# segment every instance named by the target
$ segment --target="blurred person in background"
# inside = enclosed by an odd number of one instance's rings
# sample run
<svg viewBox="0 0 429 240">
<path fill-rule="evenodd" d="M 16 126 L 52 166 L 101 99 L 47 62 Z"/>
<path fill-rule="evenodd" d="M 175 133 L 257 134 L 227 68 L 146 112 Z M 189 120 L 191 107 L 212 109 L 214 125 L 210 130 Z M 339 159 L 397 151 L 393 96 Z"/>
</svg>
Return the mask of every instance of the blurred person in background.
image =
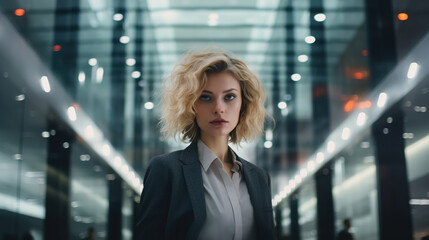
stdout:
<svg viewBox="0 0 429 240">
<path fill-rule="evenodd" d="M 97 239 L 95 237 L 95 229 L 92 227 L 88 228 L 87 236 L 83 239 L 85 240 L 93 240 Z"/>
<path fill-rule="evenodd" d="M 144 187 L 141 198 L 139 220 L 137 224 L 138 239 L 202 239 L 206 240 L 217 239 L 251 240 L 256 239 L 274 240 L 274 228 L 269 175 L 266 171 L 239 157 L 227 144 L 231 143 L 236 144 L 256 138 L 262 134 L 266 112 L 264 107 L 265 91 L 257 76 L 251 72 L 243 61 L 232 58 L 223 51 L 211 51 L 213 52 L 188 53 L 175 68 L 171 76 L 167 78 L 163 97 L 162 130 L 166 138 L 181 135 L 182 141 L 191 143 L 186 149 L 155 157 L 151 162 L 144 177 Z"/>
<path fill-rule="evenodd" d="M 34 238 L 31 234 L 30 232 L 26 232 L 23 237 L 22 240 L 34 240 Z"/>
<path fill-rule="evenodd" d="M 355 239 L 351 233 L 350 234 L 349 230 L 351 227 L 351 220 L 347 218 L 343 220 L 343 229 L 338 233 L 337 240 L 355 240 Z"/>
</svg>

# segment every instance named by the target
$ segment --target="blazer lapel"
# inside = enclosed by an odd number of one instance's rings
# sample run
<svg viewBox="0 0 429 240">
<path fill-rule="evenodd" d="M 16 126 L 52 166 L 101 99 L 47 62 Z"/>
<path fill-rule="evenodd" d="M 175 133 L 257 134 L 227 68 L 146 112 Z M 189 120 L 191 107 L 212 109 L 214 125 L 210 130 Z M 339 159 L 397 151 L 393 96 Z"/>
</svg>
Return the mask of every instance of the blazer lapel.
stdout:
<svg viewBox="0 0 429 240">
<path fill-rule="evenodd" d="M 266 209 L 264 202 L 263 192 L 259 191 L 265 187 L 261 183 L 260 175 L 257 174 L 254 167 L 247 162 L 239 158 L 243 165 L 243 173 L 246 184 L 254 212 L 254 218 L 255 224 L 258 229 L 260 239 L 262 232 L 260 228 L 266 224 L 265 222 L 260 222 L 264 220 L 263 214 L 263 210 Z"/>
<path fill-rule="evenodd" d="M 183 172 L 189 196 L 193 210 L 195 218 L 194 222 L 189 231 L 189 239 L 196 239 L 201 229 L 206 217 L 206 210 L 204 192 L 202 176 L 200 163 L 198 157 L 198 151 L 197 142 L 193 142 L 192 144 L 185 149 L 182 153 L 180 160 L 183 164 Z"/>
<path fill-rule="evenodd" d="M 254 167 L 249 164 L 241 159 L 240 159 L 242 163 L 243 167 L 243 172 L 244 178 L 246 182 L 246 186 L 247 186 L 251 202 L 254 207 L 254 209 L 259 209 L 257 208 L 262 207 L 261 202 L 259 201 L 261 198 L 259 190 L 261 186 L 260 187 L 258 178 L 257 174 L 254 171 Z"/>
</svg>

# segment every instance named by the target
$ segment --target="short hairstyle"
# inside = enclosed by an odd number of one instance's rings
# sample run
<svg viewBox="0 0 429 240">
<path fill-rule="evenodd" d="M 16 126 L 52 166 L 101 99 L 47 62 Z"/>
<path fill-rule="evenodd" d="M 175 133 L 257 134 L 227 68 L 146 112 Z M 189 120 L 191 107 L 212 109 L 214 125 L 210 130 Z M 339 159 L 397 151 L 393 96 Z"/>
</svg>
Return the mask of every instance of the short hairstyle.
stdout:
<svg viewBox="0 0 429 240">
<path fill-rule="evenodd" d="M 162 132 L 165 138 L 181 135 L 182 142 L 192 142 L 200 138 L 200 130 L 196 121 L 196 113 L 194 108 L 194 104 L 199 97 L 207 83 L 207 75 L 214 73 L 228 72 L 238 81 L 241 89 L 242 102 L 238 124 L 230 134 L 229 141 L 236 144 L 240 143 L 242 140 L 247 141 L 254 139 L 262 134 L 266 112 L 264 105 L 265 101 L 265 90 L 258 78 L 254 73 L 250 71 L 246 64 L 242 61 L 231 57 L 223 50 L 216 51 L 194 52 L 188 52 L 180 62 L 175 67 L 171 75 L 165 79 L 162 106 L 162 111 L 160 123 Z"/>
</svg>

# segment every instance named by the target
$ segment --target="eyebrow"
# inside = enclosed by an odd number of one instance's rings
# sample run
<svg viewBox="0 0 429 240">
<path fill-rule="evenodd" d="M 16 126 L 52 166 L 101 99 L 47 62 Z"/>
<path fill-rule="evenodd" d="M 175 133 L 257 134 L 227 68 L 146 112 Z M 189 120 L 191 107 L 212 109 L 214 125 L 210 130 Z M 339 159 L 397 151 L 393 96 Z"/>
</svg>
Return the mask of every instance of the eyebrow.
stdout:
<svg viewBox="0 0 429 240">
<path fill-rule="evenodd" d="M 238 90 L 234 88 L 230 88 L 232 89 L 229 89 L 222 92 L 225 93 L 233 91 L 238 91 Z M 208 93 L 213 94 L 213 92 L 206 90 L 201 91 L 204 93 Z"/>
</svg>

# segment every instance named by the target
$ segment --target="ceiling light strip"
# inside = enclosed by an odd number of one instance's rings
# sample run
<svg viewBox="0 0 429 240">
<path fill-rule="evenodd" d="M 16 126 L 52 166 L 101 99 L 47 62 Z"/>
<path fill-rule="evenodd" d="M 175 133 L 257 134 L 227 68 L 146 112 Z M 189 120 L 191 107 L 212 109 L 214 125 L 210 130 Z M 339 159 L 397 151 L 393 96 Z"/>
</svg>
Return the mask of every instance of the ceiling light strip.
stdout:
<svg viewBox="0 0 429 240">
<path fill-rule="evenodd" d="M 272 199 L 273 206 L 275 206 L 285 199 L 310 177 L 329 160 L 342 151 L 356 138 L 360 138 L 364 131 L 384 113 L 384 111 L 401 99 L 408 93 L 423 79 L 428 75 L 428 68 L 421 68 L 420 66 L 429 66 L 429 47 L 429 34 L 428 32 L 406 57 L 401 60 L 397 65 L 371 93 L 367 100 L 373 103 L 371 107 L 363 110 L 355 111 L 347 118 L 334 130 L 331 133 L 320 147 L 306 161 L 302 168 L 297 170 L 295 175 L 289 181 Z M 306 171 L 306 177 L 301 176 L 301 171 Z M 411 145 L 406 148 L 411 148 Z"/>
</svg>

